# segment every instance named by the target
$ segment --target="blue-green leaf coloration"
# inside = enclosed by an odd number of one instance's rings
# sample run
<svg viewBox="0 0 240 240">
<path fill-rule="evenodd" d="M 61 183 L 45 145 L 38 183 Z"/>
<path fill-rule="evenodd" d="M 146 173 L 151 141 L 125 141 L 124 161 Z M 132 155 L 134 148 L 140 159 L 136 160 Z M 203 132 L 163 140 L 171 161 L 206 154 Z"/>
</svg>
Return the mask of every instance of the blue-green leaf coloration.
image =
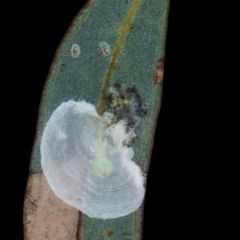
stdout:
<svg viewBox="0 0 240 240">
<path fill-rule="evenodd" d="M 87 7 L 80 11 L 75 19 L 57 51 L 43 92 L 37 128 L 36 139 L 33 150 L 30 169 L 33 174 L 41 171 L 40 145 L 43 131 L 52 113 L 64 102 L 71 100 L 88 102 L 96 106 L 98 114 L 102 115 L 108 106 L 108 99 L 110 88 L 116 84 L 120 84 L 126 88 L 134 88 L 137 93 L 146 104 L 148 109 L 146 114 L 138 123 L 138 133 L 132 146 L 135 154 L 133 159 L 140 167 L 143 173 L 147 174 L 153 142 L 157 118 L 160 109 L 162 89 L 161 81 L 154 81 L 159 60 L 164 59 L 167 21 L 169 5 L 169 0 L 90 0 Z M 113 233 L 114 239 L 130 239 L 134 240 L 141 239 L 142 207 L 135 212 L 123 217 L 105 220 L 90 218 L 82 214 L 80 220 L 79 238 L 84 240 L 105 239 L 109 231 Z"/>
</svg>

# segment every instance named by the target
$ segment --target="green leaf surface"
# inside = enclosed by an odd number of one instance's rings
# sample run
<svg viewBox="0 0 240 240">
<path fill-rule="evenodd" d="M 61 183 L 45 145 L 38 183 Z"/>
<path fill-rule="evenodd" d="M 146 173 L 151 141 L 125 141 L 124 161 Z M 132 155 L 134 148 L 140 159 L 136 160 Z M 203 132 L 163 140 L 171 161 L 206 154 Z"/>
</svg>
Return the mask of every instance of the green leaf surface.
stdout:
<svg viewBox="0 0 240 240">
<path fill-rule="evenodd" d="M 43 130 L 53 111 L 63 102 L 70 100 L 84 100 L 95 105 L 99 114 L 103 113 L 109 88 L 115 83 L 120 83 L 127 87 L 135 85 L 138 92 L 148 107 L 148 114 L 141 119 L 138 135 L 132 146 L 134 150 L 134 160 L 146 175 L 150 161 L 156 123 L 161 103 L 162 85 L 154 80 L 158 61 L 164 57 L 169 0 L 91 0 L 80 12 L 74 20 L 68 32 L 61 43 L 57 51 L 44 88 L 40 109 L 35 143 L 33 149 L 30 169 L 33 174 L 41 171 L 40 143 Z M 81 214 L 78 235 L 78 238 L 86 240 L 105 239 L 109 238 L 122 240 L 141 239 L 141 230 L 143 206 L 135 212 L 125 217 L 108 220 L 93 219 Z M 110 45 L 111 53 L 107 56 L 101 53 L 99 42 L 106 42 Z M 79 44 L 81 52 L 78 58 L 73 58 L 70 50 L 73 44 Z"/>
</svg>

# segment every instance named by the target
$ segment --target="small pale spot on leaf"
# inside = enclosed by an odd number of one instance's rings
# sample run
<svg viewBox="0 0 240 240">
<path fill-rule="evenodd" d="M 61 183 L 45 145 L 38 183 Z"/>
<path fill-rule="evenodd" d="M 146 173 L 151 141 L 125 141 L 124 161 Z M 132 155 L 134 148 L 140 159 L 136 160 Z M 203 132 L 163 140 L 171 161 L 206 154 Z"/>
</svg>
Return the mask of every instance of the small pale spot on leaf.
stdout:
<svg viewBox="0 0 240 240">
<path fill-rule="evenodd" d="M 74 58 L 78 58 L 80 54 L 81 50 L 80 52 L 80 46 L 77 44 L 73 44 L 70 51 L 71 52 L 71 56 Z"/>
<path fill-rule="evenodd" d="M 108 44 L 105 42 L 100 42 L 100 48 L 103 54 L 103 55 L 107 56 L 110 55 L 111 51 L 109 44 Z"/>
</svg>

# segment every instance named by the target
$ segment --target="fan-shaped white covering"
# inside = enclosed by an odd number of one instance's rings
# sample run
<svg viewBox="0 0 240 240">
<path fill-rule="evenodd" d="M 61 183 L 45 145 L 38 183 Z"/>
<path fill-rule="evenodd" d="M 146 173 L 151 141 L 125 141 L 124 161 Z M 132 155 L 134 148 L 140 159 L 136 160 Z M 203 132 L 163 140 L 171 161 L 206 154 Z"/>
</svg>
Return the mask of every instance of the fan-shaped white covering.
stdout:
<svg viewBox="0 0 240 240">
<path fill-rule="evenodd" d="M 124 121 L 120 121 L 107 127 L 106 114 L 105 117 L 100 117 L 97 113 L 93 105 L 85 102 L 68 101 L 61 104 L 52 114 L 44 130 L 41 145 L 41 162 L 43 171 L 52 190 L 58 197 L 70 205 L 75 207 L 90 217 L 106 219 L 124 216 L 136 210 L 142 203 L 145 191 L 143 184 L 143 178 L 140 168 L 132 160 L 134 153 L 131 147 L 127 147 L 125 143 L 136 135 L 131 131 L 126 131 L 126 126 Z"/>
</svg>

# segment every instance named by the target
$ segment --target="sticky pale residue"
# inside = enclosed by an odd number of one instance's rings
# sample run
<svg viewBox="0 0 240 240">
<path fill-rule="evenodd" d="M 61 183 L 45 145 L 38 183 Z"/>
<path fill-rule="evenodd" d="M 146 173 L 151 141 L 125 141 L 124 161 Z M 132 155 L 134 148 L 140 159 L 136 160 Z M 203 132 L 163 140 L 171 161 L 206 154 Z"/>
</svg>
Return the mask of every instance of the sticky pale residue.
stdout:
<svg viewBox="0 0 240 240">
<path fill-rule="evenodd" d="M 142 203 L 145 191 L 143 184 L 143 178 L 139 166 L 132 161 L 134 154 L 132 147 L 128 147 L 126 143 L 132 140 L 135 136 L 134 132 L 130 130 L 126 131 L 126 121 L 121 120 L 109 125 L 110 119 L 115 119 L 111 113 L 105 113 L 101 118 L 97 113 L 95 107 L 91 104 L 84 102 L 67 101 L 61 104 L 52 114 L 44 130 L 41 143 L 41 162 L 43 171 L 52 190 L 58 197 L 70 205 L 75 207 L 90 217 L 105 219 L 117 218 L 128 214 L 135 211 Z"/>
</svg>

